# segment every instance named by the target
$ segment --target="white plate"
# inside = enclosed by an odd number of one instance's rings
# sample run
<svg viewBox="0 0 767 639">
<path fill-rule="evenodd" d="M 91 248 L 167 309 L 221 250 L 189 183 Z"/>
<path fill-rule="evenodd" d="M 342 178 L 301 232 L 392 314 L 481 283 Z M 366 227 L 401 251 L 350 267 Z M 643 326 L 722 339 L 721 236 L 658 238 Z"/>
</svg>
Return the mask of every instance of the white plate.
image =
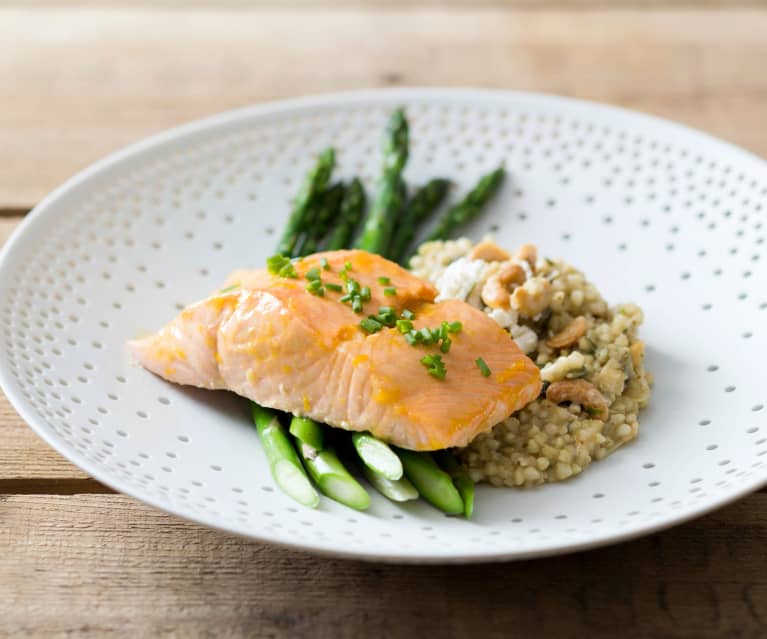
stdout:
<svg viewBox="0 0 767 639">
<path fill-rule="evenodd" d="M 767 164 L 743 151 L 681 126 L 617 109 L 558 98 L 507 92 L 397 89 L 315 97 L 230 112 L 156 136 L 96 164 L 65 184 L 40 204 L 6 245 L 0 271 L 0 381 L 11 402 L 37 433 L 64 456 L 107 485 L 179 516 L 249 537 L 325 553 L 370 559 L 418 562 L 483 561 L 559 553 L 625 539 L 677 523 L 721 505 L 763 485 L 767 479 L 767 401 L 763 357 L 767 352 L 767 287 L 764 219 L 767 202 Z M 490 210 L 466 232 L 475 239 L 497 224 L 500 244 L 537 243 L 544 254 L 562 256 L 586 272 L 610 302 L 635 301 L 644 308 L 648 367 L 656 377 L 651 406 L 641 414 L 639 439 L 571 481 L 531 490 L 479 488 L 474 520 L 446 518 L 423 502 L 400 507 L 375 495 L 369 512 L 359 513 L 324 499 L 318 511 L 300 508 L 275 489 L 242 401 L 230 395 L 177 388 L 130 364 L 123 347 L 125 340 L 163 325 L 182 307 L 215 288 L 232 268 L 261 266 L 272 250 L 298 183 L 316 151 L 332 143 L 338 150 L 341 174 L 374 179 L 380 160 L 378 137 L 389 110 L 406 104 L 412 125 L 412 153 L 406 176 L 411 185 L 440 174 L 459 178 L 461 189 L 503 160 L 512 177 Z"/>
</svg>

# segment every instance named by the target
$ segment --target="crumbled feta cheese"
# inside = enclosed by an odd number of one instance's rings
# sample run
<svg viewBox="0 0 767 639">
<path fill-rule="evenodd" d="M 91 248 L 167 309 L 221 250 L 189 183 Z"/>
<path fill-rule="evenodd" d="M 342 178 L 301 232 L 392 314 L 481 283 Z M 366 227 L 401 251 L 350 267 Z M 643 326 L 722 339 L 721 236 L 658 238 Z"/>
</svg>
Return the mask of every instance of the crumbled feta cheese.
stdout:
<svg viewBox="0 0 767 639">
<path fill-rule="evenodd" d="M 575 351 L 566 356 L 561 356 L 552 362 L 545 365 L 541 372 L 541 378 L 543 381 L 554 382 L 562 379 L 570 372 L 582 368 L 585 364 L 585 358 L 583 354 L 578 351 Z"/>
<path fill-rule="evenodd" d="M 449 264 L 436 281 L 436 286 L 439 292 L 436 301 L 442 301 L 448 299 L 458 299 L 464 302 L 481 277 L 485 263 L 479 260 L 472 260 L 462 257 Z"/>
<path fill-rule="evenodd" d="M 519 265 L 524 271 L 526 280 L 528 280 L 534 277 L 534 273 L 529 263 L 525 260 L 521 260 L 516 258 L 512 258 L 512 262 Z"/>
<path fill-rule="evenodd" d="M 538 347 L 538 338 L 535 332 L 527 326 L 519 325 L 511 325 L 510 332 L 511 336 L 522 351 L 526 354 L 533 352 Z"/>
<path fill-rule="evenodd" d="M 516 312 L 510 309 L 508 310 L 486 308 L 486 313 L 503 328 L 508 328 L 517 323 L 518 316 Z"/>
</svg>

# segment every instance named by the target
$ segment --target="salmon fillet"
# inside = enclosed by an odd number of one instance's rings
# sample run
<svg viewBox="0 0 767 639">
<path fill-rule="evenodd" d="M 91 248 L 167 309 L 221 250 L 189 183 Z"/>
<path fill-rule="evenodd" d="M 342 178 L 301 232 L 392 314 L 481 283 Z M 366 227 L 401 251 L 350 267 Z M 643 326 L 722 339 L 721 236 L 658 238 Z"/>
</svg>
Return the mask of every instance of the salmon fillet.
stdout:
<svg viewBox="0 0 767 639">
<path fill-rule="evenodd" d="M 469 304 L 456 300 L 433 303 L 438 291 L 393 262 L 363 251 L 335 251 L 311 255 L 295 263 L 298 279 L 279 277 L 265 270 L 237 271 L 226 282 L 233 287 L 190 306 L 155 335 L 128 343 L 140 365 L 172 382 L 212 389 L 227 389 L 265 406 L 308 417 L 346 430 L 369 431 L 384 441 L 412 450 L 433 450 L 464 445 L 537 397 L 541 391 L 540 371 L 496 322 Z M 387 305 L 399 315 L 406 309 L 415 313 L 414 328 L 439 327 L 443 321 L 463 323 L 461 332 L 453 334 L 450 352 L 442 356 L 448 373 L 442 381 L 431 376 L 420 360 L 426 354 L 439 353 L 437 346 L 411 346 L 396 328 L 385 328 L 371 335 L 360 328 L 359 321 Z M 352 265 L 348 275 L 372 291 L 361 316 L 339 300 L 340 294 L 327 290 L 321 298 L 306 291 L 308 269 L 320 268 L 324 257 L 330 268 L 320 271 L 324 282 L 343 284 L 340 273 L 346 263 Z M 492 372 L 485 378 L 475 362 L 482 357 Z M 384 288 L 395 288 L 396 295 L 385 295 Z M 390 279 L 385 286 L 377 280 L 382 277 Z"/>
</svg>

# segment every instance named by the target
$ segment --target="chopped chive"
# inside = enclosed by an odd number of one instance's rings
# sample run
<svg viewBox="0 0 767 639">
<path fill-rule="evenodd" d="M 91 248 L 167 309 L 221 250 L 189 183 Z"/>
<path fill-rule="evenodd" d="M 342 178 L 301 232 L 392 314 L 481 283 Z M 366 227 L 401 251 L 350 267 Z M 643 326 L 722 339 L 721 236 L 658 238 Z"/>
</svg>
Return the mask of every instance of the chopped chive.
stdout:
<svg viewBox="0 0 767 639">
<path fill-rule="evenodd" d="M 370 301 L 371 297 L 371 289 L 367 286 L 363 286 L 365 287 L 362 287 L 360 292 L 360 296 L 364 302 Z"/>
<path fill-rule="evenodd" d="M 427 369 L 428 373 L 437 379 L 444 380 L 446 373 L 446 369 L 441 356 L 442 355 L 428 355 L 423 357 L 420 361 Z"/>
<path fill-rule="evenodd" d="M 389 296 L 395 296 L 397 293 L 396 288 L 392 287 L 388 287 L 384 288 L 384 295 Z"/>
<path fill-rule="evenodd" d="M 343 287 L 341 285 L 333 283 L 325 283 L 324 286 L 329 290 L 336 292 L 341 292 L 343 291 Z"/>
<path fill-rule="evenodd" d="M 421 341 L 425 344 L 428 345 L 432 344 L 433 340 L 432 334 L 430 329 L 423 327 L 418 332 L 421 337 Z"/>
<path fill-rule="evenodd" d="M 432 328 L 431 331 L 432 341 L 436 343 L 437 341 L 438 343 L 441 338 L 441 329 L 439 328 Z"/>
<path fill-rule="evenodd" d="M 328 260 L 324 257 L 320 259 L 321 268 L 326 271 L 330 270 L 330 266 Z"/>
<path fill-rule="evenodd" d="M 378 277 L 377 279 L 378 283 L 382 285 L 386 285 L 390 284 L 390 278 L 386 277 Z"/>
<path fill-rule="evenodd" d="M 339 301 L 343 303 L 353 300 L 352 299 L 352 295 L 348 294 L 346 294 L 339 298 Z"/>
<path fill-rule="evenodd" d="M 315 288 L 308 286 L 306 288 L 309 293 L 316 296 L 320 297 L 324 297 L 324 289 L 322 288 Z"/>
<path fill-rule="evenodd" d="M 411 311 L 407 309 L 406 309 L 402 311 L 401 316 L 405 319 L 411 320 L 415 319 L 415 314 Z"/>
<path fill-rule="evenodd" d="M 491 371 L 486 363 L 483 358 L 480 357 L 475 360 L 475 362 L 484 377 L 488 377 L 491 375 Z"/>
<path fill-rule="evenodd" d="M 413 325 L 411 321 L 406 319 L 401 319 L 396 321 L 396 326 L 399 332 L 403 334 L 409 333 L 413 329 Z"/>
<path fill-rule="evenodd" d="M 418 341 L 416 336 L 417 334 L 412 331 L 411 332 L 405 333 L 404 337 L 407 342 L 412 346 L 416 346 Z"/>
<path fill-rule="evenodd" d="M 344 268 L 346 271 L 350 271 L 352 270 L 352 266 L 351 262 L 348 261 L 344 263 Z"/>
<path fill-rule="evenodd" d="M 362 300 L 358 297 L 360 296 L 356 296 L 352 298 L 352 308 L 353 312 L 357 313 L 361 313 L 363 309 Z"/>
<path fill-rule="evenodd" d="M 293 264 L 289 263 L 281 267 L 278 274 L 283 277 L 297 279 L 298 276 Z"/>
<path fill-rule="evenodd" d="M 349 279 L 346 284 L 347 292 L 351 294 L 359 294 L 361 289 L 359 283 L 355 280 Z"/>
<path fill-rule="evenodd" d="M 452 342 L 449 338 L 443 338 L 443 339 L 440 346 L 440 351 L 445 354 L 449 352 Z"/>
<path fill-rule="evenodd" d="M 319 269 L 315 267 L 315 268 L 310 269 L 306 272 L 305 277 L 307 280 L 314 281 L 319 281 L 321 276 Z"/>
<path fill-rule="evenodd" d="M 417 344 L 422 342 L 423 338 L 421 334 L 418 329 L 412 329 L 408 334 L 411 338 L 414 341 L 407 340 L 411 343 L 413 343 Z"/>
<path fill-rule="evenodd" d="M 397 321 L 396 316 L 392 309 L 388 307 L 381 307 L 376 317 L 380 322 L 389 327 L 394 327 Z"/>
<path fill-rule="evenodd" d="M 457 333 L 461 332 L 462 328 L 462 324 L 459 320 L 454 322 L 448 324 L 448 331 L 451 333 Z"/>
<path fill-rule="evenodd" d="M 268 271 L 272 274 L 277 275 L 282 267 L 290 263 L 289 258 L 280 254 L 276 254 L 268 258 L 266 262 Z"/>
<path fill-rule="evenodd" d="M 307 285 L 306 290 L 312 294 L 320 297 L 324 296 L 324 290 L 321 281 L 317 280 L 311 280 L 309 284 Z"/>
<path fill-rule="evenodd" d="M 365 319 L 361 320 L 360 325 L 366 332 L 372 334 L 377 332 L 381 330 L 383 326 L 377 319 L 371 316 Z"/>
</svg>

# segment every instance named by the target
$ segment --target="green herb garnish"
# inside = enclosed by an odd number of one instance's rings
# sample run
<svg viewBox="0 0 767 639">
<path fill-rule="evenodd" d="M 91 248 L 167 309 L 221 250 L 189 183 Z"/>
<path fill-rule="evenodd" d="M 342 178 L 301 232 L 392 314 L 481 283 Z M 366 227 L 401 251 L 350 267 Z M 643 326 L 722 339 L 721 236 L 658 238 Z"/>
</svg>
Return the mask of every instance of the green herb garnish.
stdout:
<svg viewBox="0 0 767 639">
<path fill-rule="evenodd" d="M 381 330 L 383 326 L 375 317 L 371 316 L 367 318 L 360 321 L 360 327 L 368 333 L 371 334 L 375 333 Z"/>
<path fill-rule="evenodd" d="M 310 293 L 317 296 L 322 297 L 324 296 L 324 289 L 321 281 L 317 279 L 318 280 L 313 280 L 307 285 L 306 290 Z"/>
<path fill-rule="evenodd" d="M 343 291 L 343 287 L 341 285 L 333 283 L 325 283 L 324 286 L 329 290 L 336 292 L 341 292 Z"/>
<path fill-rule="evenodd" d="M 451 333 L 460 333 L 462 329 L 462 324 L 459 320 L 454 322 L 448 323 L 448 332 Z"/>
<path fill-rule="evenodd" d="M 390 283 L 390 278 L 386 277 L 378 277 L 377 280 L 379 284 L 384 285 L 389 285 Z"/>
<path fill-rule="evenodd" d="M 289 257 L 278 254 L 272 256 L 267 259 L 267 269 L 271 274 L 294 279 L 298 277 L 293 264 Z"/>
<path fill-rule="evenodd" d="M 421 358 L 420 362 L 426 367 L 429 374 L 439 380 L 444 380 L 446 375 L 446 369 L 441 356 L 436 354 L 430 354 Z"/>
<path fill-rule="evenodd" d="M 396 321 L 396 327 L 399 332 L 403 334 L 408 334 L 413 328 L 413 324 L 411 320 L 405 319 L 400 319 Z"/>
<path fill-rule="evenodd" d="M 474 361 L 480 370 L 482 375 L 485 377 L 489 377 L 491 375 L 491 371 L 487 364 L 483 358 L 479 357 Z"/>
<path fill-rule="evenodd" d="M 392 287 L 388 287 L 384 288 L 384 295 L 387 296 L 395 296 L 397 293 L 396 288 Z"/>
<path fill-rule="evenodd" d="M 326 271 L 330 270 L 330 266 L 328 261 L 327 258 L 323 257 L 320 261 L 321 268 Z"/>
</svg>

